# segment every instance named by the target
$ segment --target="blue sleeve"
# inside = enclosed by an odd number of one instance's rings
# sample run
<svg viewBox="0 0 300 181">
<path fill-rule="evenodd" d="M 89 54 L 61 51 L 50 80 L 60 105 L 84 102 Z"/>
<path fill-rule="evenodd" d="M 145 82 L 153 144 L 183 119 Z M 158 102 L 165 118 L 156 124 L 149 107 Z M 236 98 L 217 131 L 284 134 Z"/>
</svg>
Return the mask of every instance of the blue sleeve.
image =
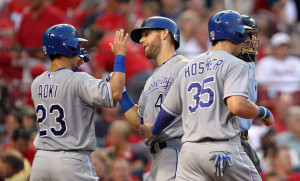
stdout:
<svg viewBox="0 0 300 181">
<path fill-rule="evenodd" d="M 169 114 L 163 109 L 161 109 L 158 115 L 154 125 L 153 125 L 151 129 L 152 133 L 152 134 L 156 135 L 160 134 L 163 130 L 173 122 L 176 117 L 173 116 Z"/>
</svg>

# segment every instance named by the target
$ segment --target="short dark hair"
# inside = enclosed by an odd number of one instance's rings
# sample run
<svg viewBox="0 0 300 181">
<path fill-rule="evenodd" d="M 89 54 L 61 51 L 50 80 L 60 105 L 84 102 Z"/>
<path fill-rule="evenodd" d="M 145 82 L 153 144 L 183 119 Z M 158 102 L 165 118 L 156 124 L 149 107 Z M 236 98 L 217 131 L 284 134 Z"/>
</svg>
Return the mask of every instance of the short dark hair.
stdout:
<svg viewBox="0 0 300 181">
<path fill-rule="evenodd" d="M 62 54 L 53 54 L 49 55 L 49 57 L 52 62 L 53 60 L 59 58 L 63 56 Z"/>
<path fill-rule="evenodd" d="M 221 40 L 216 40 L 212 41 L 212 46 L 214 46 L 218 44 L 218 42 L 223 41 Z"/>
<path fill-rule="evenodd" d="M 6 151 L 1 157 L 1 161 L 5 163 L 10 164 L 14 170 L 22 170 L 24 168 L 24 164 L 22 155 L 18 151 L 12 150 L 8 150 L 10 151 Z"/>
<path fill-rule="evenodd" d="M 29 141 L 30 137 L 30 133 L 26 130 L 23 128 L 18 128 L 20 129 L 16 129 L 13 133 L 12 138 L 13 141 L 19 140 L 17 139 L 22 138 L 26 140 L 27 141 Z"/>
</svg>

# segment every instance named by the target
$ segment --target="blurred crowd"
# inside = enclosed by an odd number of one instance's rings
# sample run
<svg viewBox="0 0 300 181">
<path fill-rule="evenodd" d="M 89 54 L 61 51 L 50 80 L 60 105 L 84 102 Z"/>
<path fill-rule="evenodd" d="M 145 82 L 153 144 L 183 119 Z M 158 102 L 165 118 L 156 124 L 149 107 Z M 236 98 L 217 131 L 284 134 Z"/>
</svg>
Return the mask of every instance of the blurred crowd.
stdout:
<svg viewBox="0 0 300 181">
<path fill-rule="evenodd" d="M 179 53 L 191 59 L 208 50 L 211 46 L 208 36 L 207 23 L 209 18 L 218 11 L 226 9 L 236 10 L 241 14 L 248 14 L 256 20 L 259 30 L 258 36 L 259 44 L 258 60 L 256 64 L 256 74 L 258 97 L 258 104 L 267 107 L 274 113 L 275 121 L 274 126 L 268 128 L 255 121 L 250 131 L 251 144 L 257 152 L 260 158 L 263 170 L 262 175 L 264 181 L 288 181 L 299 180 L 300 168 L 300 48 L 300 0 L 294 0 L 124 0 L 0 0 L 0 157 L 0 180 L 28 180 L 31 166 L 36 150 L 33 145 L 33 140 L 38 131 L 35 111 L 31 98 L 30 86 L 33 79 L 48 69 L 51 61 L 43 55 L 41 40 L 42 33 L 49 27 L 56 24 L 64 23 L 73 24 L 82 36 L 90 41 L 83 44 L 93 59 L 80 67 L 78 71 L 84 71 L 98 78 L 105 78 L 113 69 L 114 56 L 107 43 L 112 42 L 116 30 L 123 28 L 130 33 L 132 29 L 139 27 L 145 18 L 158 15 L 170 18 L 178 24 L 181 34 Z M 119 107 L 115 109 L 97 109 L 95 113 L 97 145 L 97 150 L 92 154 L 93 164 L 101 181 L 129 181 L 142 180 L 149 173 L 152 157 L 149 150 L 140 139 L 137 130 L 133 129 L 126 121 Z M 136 103 L 147 79 L 154 70 L 155 62 L 145 58 L 143 48 L 128 40 L 128 53 L 126 57 L 126 88 L 130 95 Z"/>
</svg>

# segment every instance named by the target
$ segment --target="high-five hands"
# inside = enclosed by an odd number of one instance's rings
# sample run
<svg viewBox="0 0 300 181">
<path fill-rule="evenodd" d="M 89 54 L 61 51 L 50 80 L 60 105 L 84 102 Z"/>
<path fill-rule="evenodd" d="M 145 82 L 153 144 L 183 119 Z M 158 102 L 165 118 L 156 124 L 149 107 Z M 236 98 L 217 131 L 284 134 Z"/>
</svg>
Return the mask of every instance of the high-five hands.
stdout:
<svg viewBox="0 0 300 181">
<path fill-rule="evenodd" d="M 124 38 L 124 30 L 122 29 L 118 31 L 117 31 L 114 38 L 114 43 L 109 43 L 110 46 L 112 51 L 114 54 L 115 55 L 123 55 L 125 56 L 127 52 L 127 47 L 126 45 L 128 37 L 128 33 L 127 32 Z"/>
</svg>

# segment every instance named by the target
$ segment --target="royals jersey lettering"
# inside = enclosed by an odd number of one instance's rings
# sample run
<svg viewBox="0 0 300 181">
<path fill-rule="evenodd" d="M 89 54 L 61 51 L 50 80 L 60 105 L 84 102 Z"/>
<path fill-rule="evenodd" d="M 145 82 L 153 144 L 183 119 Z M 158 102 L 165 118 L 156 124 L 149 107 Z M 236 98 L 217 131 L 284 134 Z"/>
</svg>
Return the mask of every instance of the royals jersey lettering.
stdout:
<svg viewBox="0 0 300 181">
<path fill-rule="evenodd" d="M 37 149 L 46 150 L 85 150 L 90 151 L 94 150 L 96 146 L 94 125 L 93 121 L 94 109 L 96 107 L 114 107 L 111 90 L 109 84 L 100 79 L 96 79 L 84 72 L 74 72 L 68 69 L 60 69 L 54 72 L 45 72 L 34 80 L 31 87 L 32 95 L 36 109 L 39 131 L 34 141 L 34 144 Z"/>
<path fill-rule="evenodd" d="M 236 136 L 239 131 L 238 117 L 230 113 L 225 102 L 226 98 L 230 96 L 237 95 L 248 97 L 249 88 L 248 87 L 248 67 L 246 63 L 224 51 L 214 51 L 212 52 L 202 54 L 191 61 L 185 67 L 179 74 L 163 103 L 162 108 L 170 114 L 174 116 L 182 115 L 183 125 L 185 134 L 182 139 L 183 142 L 195 142 L 208 137 L 214 139 L 230 139 Z"/>
</svg>

